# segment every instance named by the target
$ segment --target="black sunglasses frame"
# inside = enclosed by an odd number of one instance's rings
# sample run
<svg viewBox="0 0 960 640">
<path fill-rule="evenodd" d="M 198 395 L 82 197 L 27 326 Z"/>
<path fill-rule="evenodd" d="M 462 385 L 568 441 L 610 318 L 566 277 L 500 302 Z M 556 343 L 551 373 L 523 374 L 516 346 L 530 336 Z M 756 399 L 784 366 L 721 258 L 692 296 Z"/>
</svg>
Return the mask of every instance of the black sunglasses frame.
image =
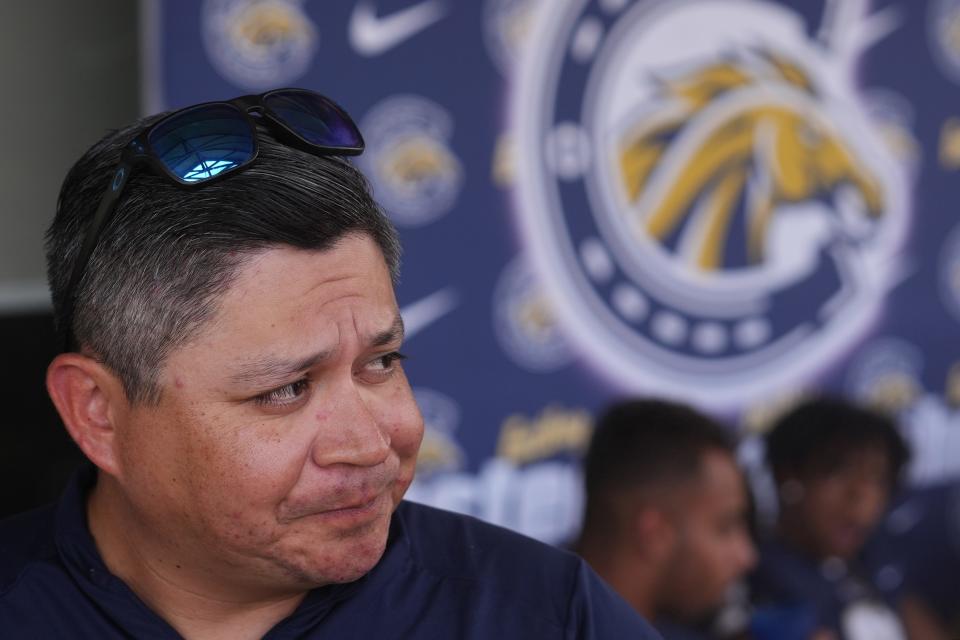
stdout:
<svg viewBox="0 0 960 640">
<path fill-rule="evenodd" d="M 273 89 L 267 93 L 241 96 L 227 101 L 211 101 L 179 109 L 158 120 L 142 131 L 123 149 L 119 163 L 87 229 L 66 290 L 63 315 L 64 352 L 73 351 L 74 344 L 72 328 L 76 291 L 103 230 L 112 217 L 133 168 L 139 164 L 148 164 L 155 173 L 166 177 L 181 188 L 192 189 L 218 182 L 252 165 L 258 156 L 259 149 L 257 127 L 258 120 L 265 124 L 277 141 L 288 146 L 319 156 L 340 155 L 349 156 L 362 154 L 365 143 L 356 125 L 344 109 L 327 97 L 309 90 L 295 88 Z M 214 107 L 234 107 L 250 127 L 252 147 L 250 158 L 243 162 L 202 180 L 184 181 L 167 167 L 150 146 L 150 134 L 159 126 L 192 111 Z M 320 145 L 304 139 L 267 105 L 266 100 L 279 94 L 304 95 L 319 99 L 353 129 L 359 144 L 355 146 Z M 250 113 L 259 116 L 256 121 Z"/>
</svg>

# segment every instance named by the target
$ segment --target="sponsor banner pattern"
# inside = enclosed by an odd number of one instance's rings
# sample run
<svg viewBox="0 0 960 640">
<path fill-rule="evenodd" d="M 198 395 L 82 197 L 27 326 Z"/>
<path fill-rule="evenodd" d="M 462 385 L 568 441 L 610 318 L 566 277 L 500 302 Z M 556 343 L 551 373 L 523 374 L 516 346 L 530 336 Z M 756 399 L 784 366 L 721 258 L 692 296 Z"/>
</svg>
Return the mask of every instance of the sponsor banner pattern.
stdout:
<svg viewBox="0 0 960 640">
<path fill-rule="evenodd" d="M 960 472 L 960 349 L 956 348 L 960 317 L 960 181 L 960 1 L 588 0 L 342 0 L 167 0 L 157 5 L 147 94 L 157 98 L 150 111 L 282 86 L 303 86 L 328 94 L 355 115 L 369 146 L 357 161 L 402 237 L 406 253 L 398 295 L 410 333 L 408 370 L 426 419 L 427 433 L 412 497 L 478 515 L 556 543 L 571 536 L 578 525 L 582 499 L 576 462 L 589 438 L 591 415 L 604 404 L 627 393 L 681 397 L 745 426 L 744 461 L 758 466 L 757 436 L 773 412 L 806 390 L 828 388 L 898 410 L 916 453 L 911 476 L 918 483 L 936 482 Z"/>
</svg>

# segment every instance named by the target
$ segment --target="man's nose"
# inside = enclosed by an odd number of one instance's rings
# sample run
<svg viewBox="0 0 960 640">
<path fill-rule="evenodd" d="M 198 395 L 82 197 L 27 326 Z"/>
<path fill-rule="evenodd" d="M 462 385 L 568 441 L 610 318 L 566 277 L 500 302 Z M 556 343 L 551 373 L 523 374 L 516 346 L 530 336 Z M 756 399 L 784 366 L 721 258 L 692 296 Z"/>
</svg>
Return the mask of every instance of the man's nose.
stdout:
<svg viewBox="0 0 960 640">
<path fill-rule="evenodd" d="M 322 467 L 340 464 L 365 467 L 371 467 L 383 463 L 389 456 L 391 449 L 390 435 L 377 419 L 372 400 L 368 398 L 351 382 L 340 387 L 334 397 L 316 413 L 317 433 L 312 446 L 312 458 L 314 463 Z"/>
<path fill-rule="evenodd" d="M 849 483 L 847 493 L 847 502 L 849 511 L 858 523 L 865 525 L 872 526 L 880 516 L 885 506 L 885 490 L 879 483 L 866 479 L 861 479 Z"/>
<path fill-rule="evenodd" d="M 758 559 L 757 550 L 748 534 L 745 533 L 741 538 L 736 555 L 739 565 L 739 569 L 741 574 L 748 572 L 756 566 Z"/>
</svg>

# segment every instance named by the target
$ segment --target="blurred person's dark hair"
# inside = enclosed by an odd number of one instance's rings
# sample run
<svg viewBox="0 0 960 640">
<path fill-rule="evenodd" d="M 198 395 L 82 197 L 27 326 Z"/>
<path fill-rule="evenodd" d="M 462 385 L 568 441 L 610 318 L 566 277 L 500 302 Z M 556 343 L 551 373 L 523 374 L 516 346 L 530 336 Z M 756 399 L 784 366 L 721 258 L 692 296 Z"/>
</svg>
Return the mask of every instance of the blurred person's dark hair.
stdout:
<svg viewBox="0 0 960 640">
<path fill-rule="evenodd" d="M 584 463 L 585 485 L 587 497 L 586 521 L 610 526 L 614 513 L 608 497 L 635 488 L 669 486 L 695 478 L 701 469 L 704 452 L 718 450 L 733 455 L 733 442 L 725 428 L 714 420 L 685 405 L 661 400 L 640 399 L 625 401 L 612 405 L 598 420 Z"/>
<path fill-rule="evenodd" d="M 884 451 L 889 465 L 891 488 L 896 484 L 910 456 L 909 450 L 893 419 L 882 413 L 836 397 L 822 396 L 805 401 L 781 417 L 774 425 L 766 437 L 766 458 L 771 471 L 778 480 L 790 475 L 803 476 L 829 473 L 843 467 L 853 455 L 866 449 L 878 449 Z"/>
</svg>

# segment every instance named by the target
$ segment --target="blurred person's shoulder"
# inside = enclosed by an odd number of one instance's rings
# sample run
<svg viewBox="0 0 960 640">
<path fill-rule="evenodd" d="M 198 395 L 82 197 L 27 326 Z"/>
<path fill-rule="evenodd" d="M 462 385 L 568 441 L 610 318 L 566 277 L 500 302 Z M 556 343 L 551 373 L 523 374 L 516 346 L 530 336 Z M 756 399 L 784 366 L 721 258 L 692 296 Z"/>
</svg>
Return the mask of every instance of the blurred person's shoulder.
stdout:
<svg viewBox="0 0 960 640">
<path fill-rule="evenodd" d="M 662 636 L 664 640 L 711 640 L 711 637 L 700 631 L 681 624 L 660 620 L 655 620 L 655 627 Z"/>
<path fill-rule="evenodd" d="M 751 594 L 754 601 L 763 604 L 807 602 L 815 604 L 817 608 L 834 608 L 836 597 L 836 585 L 825 576 L 820 566 L 810 558 L 799 553 L 772 539 L 761 541 L 758 547 L 758 563 L 749 578 Z"/>
</svg>

